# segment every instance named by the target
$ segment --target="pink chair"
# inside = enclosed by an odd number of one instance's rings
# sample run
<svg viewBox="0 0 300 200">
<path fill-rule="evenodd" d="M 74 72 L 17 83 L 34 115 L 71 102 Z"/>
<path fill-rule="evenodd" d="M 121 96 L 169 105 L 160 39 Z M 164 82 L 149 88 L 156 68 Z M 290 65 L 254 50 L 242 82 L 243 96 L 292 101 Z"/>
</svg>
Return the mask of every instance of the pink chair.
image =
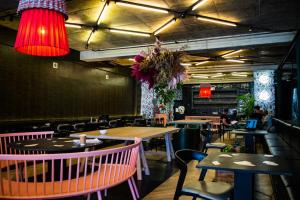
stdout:
<svg viewBox="0 0 300 200">
<path fill-rule="evenodd" d="M 8 162 L 13 162 L 15 167 L 3 167 L 0 162 L 0 199 L 44 199 L 68 197 L 88 194 L 88 200 L 91 193 L 96 192 L 99 200 L 102 200 L 101 191 L 108 189 L 121 183 L 127 181 L 129 185 L 133 199 L 135 200 L 139 198 L 139 194 L 133 176 L 136 172 L 136 165 L 141 139 L 136 139 L 135 143 L 124 147 L 87 152 L 60 154 L 26 155 L 10 155 L 4 154 L 0 155 L 0 161 Z M 23 171 L 24 177 L 19 179 L 19 163 L 22 163 L 24 167 Z M 46 176 L 47 164 L 51 164 L 50 178 L 47 180 Z M 56 170 L 59 170 L 60 180 L 55 179 L 53 175 L 57 174 Z M 80 164 L 84 164 L 84 172 L 80 173 Z M 54 162 L 60 161 L 60 167 L 54 167 Z M 88 164 L 87 160 L 91 160 L 92 164 Z M 30 163 L 32 169 L 27 168 Z M 84 163 L 81 163 L 83 159 Z"/>
</svg>

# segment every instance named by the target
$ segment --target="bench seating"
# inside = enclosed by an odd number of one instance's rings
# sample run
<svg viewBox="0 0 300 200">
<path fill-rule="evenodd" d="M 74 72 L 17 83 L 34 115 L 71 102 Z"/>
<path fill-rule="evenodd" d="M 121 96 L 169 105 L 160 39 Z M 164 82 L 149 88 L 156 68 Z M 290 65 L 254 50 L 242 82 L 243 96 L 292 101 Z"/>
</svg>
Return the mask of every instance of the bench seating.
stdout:
<svg viewBox="0 0 300 200">
<path fill-rule="evenodd" d="M 287 199 L 286 195 L 281 194 L 283 190 L 279 187 L 283 186 L 287 195 L 288 195 L 289 199 L 293 200 L 300 199 L 300 190 L 299 192 L 300 184 L 300 151 L 299 153 L 300 147 L 300 127 L 294 126 L 279 119 L 273 118 L 273 124 L 275 127 L 276 133 L 270 133 L 267 135 L 265 135 L 265 139 L 267 151 L 272 154 L 282 156 L 287 160 L 291 167 L 293 174 L 292 176 L 280 176 L 279 180 L 274 177 L 272 178 L 274 187 L 273 188 L 277 190 L 275 193 L 278 199 Z"/>
</svg>

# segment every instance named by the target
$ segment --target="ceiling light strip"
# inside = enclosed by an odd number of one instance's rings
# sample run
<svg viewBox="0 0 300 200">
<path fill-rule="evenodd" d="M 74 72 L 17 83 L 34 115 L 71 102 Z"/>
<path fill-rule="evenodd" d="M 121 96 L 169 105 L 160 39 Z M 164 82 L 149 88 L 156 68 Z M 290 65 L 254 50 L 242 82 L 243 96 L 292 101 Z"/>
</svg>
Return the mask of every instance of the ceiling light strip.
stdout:
<svg viewBox="0 0 300 200">
<path fill-rule="evenodd" d="M 192 78 L 201 79 L 201 78 L 204 79 L 208 79 L 210 77 L 207 76 L 195 75 L 193 76 L 192 77 Z"/>
<path fill-rule="evenodd" d="M 245 61 L 232 59 L 227 59 L 224 61 L 230 62 L 241 63 L 245 63 Z"/>
<path fill-rule="evenodd" d="M 158 29 L 154 32 L 154 35 L 157 35 L 158 34 L 169 27 L 176 22 L 176 18 L 174 18 L 172 19 Z"/>
<path fill-rule="evenodd" d="M 73 24 L 65 23 L 65 27 L 74 28 L 78 28 L 78 29 L 82 28 L 82 26 L 77 24 Z"/>
<path fill-rule="evenodd" d="M 195 63 L 196 66 L 205 64 L 211 61 L 203 61 Z"/>
<path fill-rule="evenodd" d="M 218 73 L 215 75 L 211 76 L 211 78 L 214 78 L 226 76 L 224 75 L 226 74 Z"/>
<path fill-rule="evenodd" d="M 193 64 L 189 63 L 179 63 L 183 66 L 191 66 Z"/>
<path fill-rule="evenodd" d="M 121 2 L 117 1 L 116 4 L 119 5 L 127 7 L 129 7 L 145 10 L 157 12 L 164 13 L 168 13 L 169 11 L 165 9 L 152 6 L 149 6 L 135 3 L 129 2 L 124 2 L 126 1 Z"/>
<path fill-rule="evenodd" d="M 235 27 L 238 25 L 236 24 L 235 23 L 222 20 L 216 19 L 205 17 L 197 17 L 198 20 L 209 22 L 223 25 L 231 26 Z"/>
<path fill-rule="evenodd" d="M 243 51 L 242 48 L 241 50 L 233 51 L 229 53 L 227 53 L 223 55 L 222 56 L 222 57 L 226 57 L 239 53 Z"/>
<path fill-rule="evenodd" d="M 146 37 L 150 37 L 152 35 L 149 33 L 140 32 L 134 31 L 124 30 L 118 29 L 114 29 L 110 28 L 109 31 L 112 32 L 124 34 L 133 35 Z"/>
<path fill-rule="evenodd" d="M 246 74 L 241 74 L 235 73 L 231 73 L 232 76 L 245 77 L 249 76 Z"/>
<path fill-rule="evenodd" d="M 199 0 L 201 1 L 197 1 L 199 2 L 195 4 L 192 8 L 192 10 L 195 10 L 206 3 L 208 0 Z"/>
<path fill-rule="evenodd" d="M 99 16 L 97 21 L 97 25 L 101 25 L 100 24 L 103 20 L 108 9 L 108 2 L 105 2 L 105 4 Z"/>
</svg>

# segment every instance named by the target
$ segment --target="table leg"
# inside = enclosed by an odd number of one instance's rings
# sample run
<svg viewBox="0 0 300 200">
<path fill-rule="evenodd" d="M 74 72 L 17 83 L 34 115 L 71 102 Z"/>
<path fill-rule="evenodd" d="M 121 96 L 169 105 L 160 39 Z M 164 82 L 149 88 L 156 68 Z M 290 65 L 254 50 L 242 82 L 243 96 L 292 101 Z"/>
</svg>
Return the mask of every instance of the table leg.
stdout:
<svg viewBox="0 0 300 200">
<path fill-rule="evenodd" d="M 61 160 L 54 160 L 54 164 L 52 166 L 52 160 L 48 160 L 47 163 L 48 163 L 48 167 L 47 180 L 51 181 L 52 173 L 52 167 L 54 167 L 54 179 L 55 181 L 59 181 L 60 180 L 61 172 Z M 67 163 L 65 159 L 63 161 L 63 170 L 62 168 L 63 174 L 63 178 L 62 176 L 63 180 L 64 180 L 68 178 L 67 175 Z"/>
<path fill-rule="evenodd" d="M 234 177 L 234 199 L 239 200 L 239 199 L 246 200 L 252 200 L 253 198 L 253 179 L 254 175 L 250 173 L 241 173 L 235 172 Z"/>
<path fill-rule="evenodd" d="M 171 157 L 170 146 L 168 134 L 169 133 L 165 134 L 164 138 L 165 137 L 166 148 L 167 158 L 168 163 L 169 162 L 171 162 Z"/>
<path fill-rule="evenodd" d="M 247 134 L 245 136 L 245 147 L 246 153 L 254 153 L 254 146 L 253 135 Z"/>
<path fill-rule="evenodd" d="M 145 154 L 142 142 L 141 141 L 140 148 L 140 155 L 143 167 L 146 175 L 150 175 L 150 173 L 149 169 L 145 155 Z"/>
<path fill-rule="evenodd" d="M 172 144 L 171 135 L 172 134 L 168 133 L 168 138 L 170 150 L 171 158 L 174 159 L 175 159 L 175 155 L 173 145 Z"/>
<path fill-rule="evenodd" d="M 141 161 L 140 152 L 139 150 L 137 161 L 137 180 L 142 180 L 142 176 Z"/>
</svg>

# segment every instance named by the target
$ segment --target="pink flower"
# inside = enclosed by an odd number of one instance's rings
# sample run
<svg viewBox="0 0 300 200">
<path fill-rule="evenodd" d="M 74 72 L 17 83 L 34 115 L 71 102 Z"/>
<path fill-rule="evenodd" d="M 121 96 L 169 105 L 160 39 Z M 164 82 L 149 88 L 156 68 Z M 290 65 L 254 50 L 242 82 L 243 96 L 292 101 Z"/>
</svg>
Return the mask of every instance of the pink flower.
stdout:
<svg viewBox="0 0 300 200">
<path fill-rule="evenodd" d="M 141 55 L 136 55 L 134 58 L 135 61 L 139 63 L 141 63 L 145 58 Z"/>
</svg>

